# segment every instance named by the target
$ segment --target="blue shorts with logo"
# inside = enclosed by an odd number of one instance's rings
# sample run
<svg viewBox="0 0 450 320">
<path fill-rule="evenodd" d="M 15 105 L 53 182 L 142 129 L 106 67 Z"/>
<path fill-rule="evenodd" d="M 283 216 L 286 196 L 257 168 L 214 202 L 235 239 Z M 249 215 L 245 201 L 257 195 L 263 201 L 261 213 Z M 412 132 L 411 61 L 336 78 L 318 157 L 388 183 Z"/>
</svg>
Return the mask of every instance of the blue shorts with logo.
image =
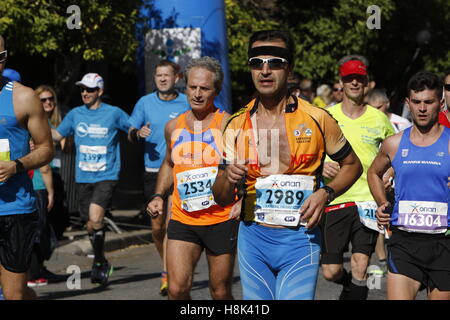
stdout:
<svg viewBox="0 0 450 320">
<path fill-rule="evenodd" d="M 314 299 L 319 268 L 321 245 L 320 229 L 316 227 L 310 230 L 302 226 L 295 228 L 274 228 L 263 226 L 253 222 L 241 222 L 238 235 L 238 254 L 241 282 L 243 290 L 243 299 L 248 300 L 310 300 Z"/>
</svg>

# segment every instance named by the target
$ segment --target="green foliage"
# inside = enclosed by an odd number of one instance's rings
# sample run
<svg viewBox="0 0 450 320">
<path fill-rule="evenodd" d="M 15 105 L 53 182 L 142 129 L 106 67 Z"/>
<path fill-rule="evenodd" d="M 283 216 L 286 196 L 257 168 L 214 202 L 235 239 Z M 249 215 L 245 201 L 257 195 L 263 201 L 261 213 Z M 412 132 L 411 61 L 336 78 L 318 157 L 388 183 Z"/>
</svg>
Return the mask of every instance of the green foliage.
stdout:
<svg viewBox="0 0 450 320">
<path fill-rule="evenodd" d="M 400 0 L 273 0 L 278 9 L 270 13 L 268 19 L 258 15 L 259 10 L 251 5 L 254 1 L 242 0 L 226 0 L 227 10 L 228 34 L 230 45 L 229 54 L 233 80 L 233 88 L 236 95 L 242 95 L 252 87 L 245 89 L 241 81 L 248 72 L 245 68 L 247 40 L 252 32 L 263 29 L 278 28 L 289 30 L 296 43 L 296 62 L 294 70 L 302 76 L 321 82 L 331 83 L 338 77 L 338 60 L 348 54 L 362 54 L 370 60 L 370 69 L 379 85 L 391 91 L 401 91 L 409 77 L 420 69 L 426 69 L 442 75 L 450 71 L 450 54 L 449 50 L 450 34 L 448 27 L 450 20 L 450 2 L 446 0 L 412 0 L 408 1 Z M 368 29 L 366 22 L 373 12 L 367 13 L 367 8 L 372 5 L 377 5 L 381 10 L 381 29 Z M 411 61 L 418 47 L 416 36 L 421 30 L 428 30 L 432 36 L 430 43 L 422 47 L 416 61 Z M 410 72 L 405 74 L 405 69 Z"/>
<path fill-rule="evenodd" d="M 47 0 L 1 0 L 0 5 L 0 33 L 5 35 L 9 39 L 8 48 L 12 54 L 16 51 L 47 57 L 56 56 L 68 53 L 81 56 L 84 60 L 94 61 L 109 59 L 114 63 L 133 62 L 137 46 L 137 42 L 134 36 L 134 27 L 138 17 L 138 7 L 141 1 L 116 1 L 112 0 L 104 1 L 81 0 L 76 2 L 81 11 L 81 29 L 69 29 L 66 23 L 70 15 L 66 9 L 74 3 L 70 0 L 61 0 L 57 1 Z"/>
</svg>

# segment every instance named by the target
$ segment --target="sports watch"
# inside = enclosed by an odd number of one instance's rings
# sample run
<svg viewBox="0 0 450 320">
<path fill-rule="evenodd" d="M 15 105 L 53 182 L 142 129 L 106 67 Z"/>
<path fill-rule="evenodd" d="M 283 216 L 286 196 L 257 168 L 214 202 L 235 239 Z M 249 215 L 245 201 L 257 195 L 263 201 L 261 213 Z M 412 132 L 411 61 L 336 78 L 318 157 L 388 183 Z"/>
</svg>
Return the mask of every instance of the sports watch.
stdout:
<svg viewBox="0 0 450 320">
<path fill-rule="evenodd" d="M 322 187 L 319 189 L 324 189 L 327 193 L 327 201 L 326 203 L 327 205 L 332 202 L 335 198 L 335 193 L 334 189 L 326 185 Z"/>
</svg>

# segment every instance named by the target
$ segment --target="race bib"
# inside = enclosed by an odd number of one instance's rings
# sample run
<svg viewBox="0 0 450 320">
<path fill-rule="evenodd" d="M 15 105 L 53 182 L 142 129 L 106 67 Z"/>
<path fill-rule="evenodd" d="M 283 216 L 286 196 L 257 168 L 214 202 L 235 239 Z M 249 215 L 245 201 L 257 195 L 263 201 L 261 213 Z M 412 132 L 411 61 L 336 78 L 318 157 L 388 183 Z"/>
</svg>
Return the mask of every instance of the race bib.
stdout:
<svg viewBox="0 0 450 320">
<path fill-rule="evenodd" d="M 448 203 L 421 201 L 399 201 L 398 224 L 398 228 L 405 231 L 433 234 L 444 233 L 447 231 L 447 225 Z"/>
<path fill-rule="evenodd" d="M 306 225 L 306 222 L 301 222 L 299 211 L 304 201 L 313 193 L 314 187 L 314 176 L 294 175 L 272 175 L 262 178 L 258 178 L 255 185 L 256 191 L 255 222 L 286 226 L 291 226 Z"/>
<path fill-rule="evenodd" d="M 177 179 L 177 185 L 182 207 L 185 211 L 192 212 L 206 209 L 216 204 L 214 200 L 211 188 L 214 183 L 218 171 L 217 167 L 206 167 L 202 168 L 181 172 L 176 175 Z"/>
<path fill-rule="evenodd" d="M 94 172 L 105 171 L 107 167 L 106 168 L 106 164 L 107 146 L 92 146 L 80 145 L 80 151 L 79 168 L 83 171 Z"/>
<path fill-rule="evenodd" d="M 376 212 L 378 207 L 375 201 L 367 201 L 365 202 L 355 202 L 357 206 L 360 219 L 361 223 L 372 230 L 382 233 L 384 233 L 384 231 L 379 229 L 378 228 L 376 216 Z"/>
<path fill-rule="evenodd" d="M 0 139 L 0 160 L 3 161 L 10 161 L 10 147 L 9 140 L 7 139 Z"/>
</svg>

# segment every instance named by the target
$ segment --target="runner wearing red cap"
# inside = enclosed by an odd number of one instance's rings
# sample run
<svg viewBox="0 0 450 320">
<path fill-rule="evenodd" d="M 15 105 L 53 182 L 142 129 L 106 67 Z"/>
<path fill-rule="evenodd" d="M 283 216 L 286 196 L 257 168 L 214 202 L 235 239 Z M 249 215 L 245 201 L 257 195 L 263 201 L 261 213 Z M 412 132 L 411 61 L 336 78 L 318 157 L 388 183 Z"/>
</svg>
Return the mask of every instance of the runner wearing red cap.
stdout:
<svg viewBox="0 0 450 320">
<path fill-rule="evenodd" d="M 366 272 L 371 255 L 374 251 L 378 234 L 375 213 L 377 207 L 368 187 L 367 178 L 367 170 L 378 151 L 378 147 L 383 140 L 394 133 L 394 129 L 386 115 L 382 112 L 364 103 L 364 98 L 368 88 L 367 65 L 362 60 L 354 58 L 348 61 L 344 61 L 340 68 L 340 82 L 344 90 L 344 96 L 342 102 L 327 109 L 338 122 L 341 129 L 363 165 L 363 173 L 348 191 L 334 200 L 325 210 L 324 218 L 321 225 L 323 234 L 323 241 L 321 261 L 324 277 L 328 280 L 344 286 L 340 299 L 347 300 L 360 300 L 367 299 L 368 291 L 366 280 Z M 333 179 L 340 170 L 339 165 L 328 158 L 324 164 L 323 175 L 326 179 L 326 183 Z M 343 267 L 343 255 L 348 249 L 349 242 L 352 246 L 351 267 L 350 275 Z"/>
</svg>

